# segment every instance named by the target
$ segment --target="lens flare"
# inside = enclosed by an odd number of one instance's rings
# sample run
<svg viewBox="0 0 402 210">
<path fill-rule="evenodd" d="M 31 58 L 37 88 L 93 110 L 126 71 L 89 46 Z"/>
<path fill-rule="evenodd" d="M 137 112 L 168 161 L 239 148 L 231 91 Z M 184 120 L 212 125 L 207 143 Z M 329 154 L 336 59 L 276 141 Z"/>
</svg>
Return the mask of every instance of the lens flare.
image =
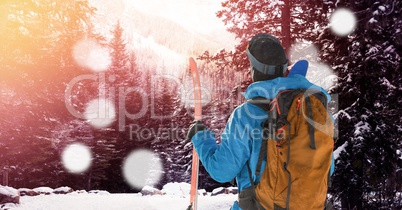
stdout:
<svg viewBox="0 0 402 210">
<path fill-rule="evenodd" d="M 309 42 L 305 41 L 303 42 L 296 43 L 291 46 L 290 55 L 291 60 L 295 63 L 299 60 L 305 59 L 309 62 L 306 78 L 311 82 L 322 87 L 326 90 L 330 89 L 336 85 L 338 77 L 330 66 L 324 63 L 318 62 L 318 55 L 319 55 L 317 47 Z"/>
<path fill-rule="evenodd" d="M 309 81 L 325 89 L 325 90 L 329 90 L 334 87 L 337 83 L 338 82 L 338 78 L 331 67 L 328 65 L 324 63 L 314 62 L 310 62 L 306 77 Z"/>
<path fill-rule="evenodd" d="M 103 47 L 94 40 L 90 39 L 82 39 L 75 44 L 73 48 L 73 57 L 77 64 L 84 68 L 87 68 L 95 72 L 104 72 L 110 67 L 111 63 L 111 58 L 110 53 L 107 48 Z"/>
<path fill-rule="evenodd" d="M 304 59 L 310 61 L 317 61 L 319 54 L 317 47 L 313 44 L 307 41 L 303 41 L 299 42 L 293 43 L 290 49 L 290 59 L 295 62 L 298 60 Z"/>
<path fill-rule="evenodd" d="M 105 99 L 94 99 L 88 103 L 86 108 L 85 111 L 85 119 L 87 119 L 89 124 L 95 128 L 99 129 L 108 127 L 109 126 L 115 121 L 116 115 L 116 110 L 114 105 L 112 101 Z"/>
<path fill-rule="evenodd" d="M 201 75 L 201 102 L 203 106 L 204 106 L 211 102 L 214 91 L 219 91 L 231 93 L 229 92 L 233 90 L 231 88 L 223 87 L 218 87 L 214 86 L 211 80 L 209 80 Z M 192 78 L 188 75 L 184 77 L 183 82 L 181 87 L 182 89 L 180 93 L 180 96 L 183 102 L 185 107 L 194 107 L 195 102 L 194 99 L 194 87 L 192 82 Z"/>
<path fill-rule="evenodd" d="M 161 160 L 156 154 L 148 150 L 136 150 L 132 152 L 128 155 L 124 161 L 122 169 L 124 177 L 127 183 L 131 186 L 137 189 L 141 189 L 145 186 L 152 186 L 158 183 L 163 173 L 163 168 Z"/>
<path fill-rule="evenodd" d="M 66 147 L 63 151 L 61 157 L 62 155 L 62 163 L 65 168 L 71 173 L 80 173 L 84 172 L 90 167 L 92 160 L 92 155 L 90 149 L 86 146 L 77 142 Z"/>
<path fill-rule="evenodd" d="M 330 25 L 332 32 L 338 36 L 343 37 L 348 35 L 355 29 L 357 22 L 356 17 L 352 11 L 348 9 L 344 8 L 341 8 L 334 11 L 330 18 Z"/>
</svg>

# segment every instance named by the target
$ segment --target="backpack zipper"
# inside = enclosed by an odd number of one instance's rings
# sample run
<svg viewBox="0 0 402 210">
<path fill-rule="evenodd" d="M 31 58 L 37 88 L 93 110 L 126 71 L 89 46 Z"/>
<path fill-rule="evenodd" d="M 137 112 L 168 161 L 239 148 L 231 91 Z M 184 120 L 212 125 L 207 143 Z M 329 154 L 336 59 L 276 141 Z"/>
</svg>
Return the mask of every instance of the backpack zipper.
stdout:
<svg viewBox="0 0 402 210">
<path fill-rule="evenodd" d="M 296 108 L 296 114 L 297 120 L 296 118 L 297 125 L 300 119 L 300 110 L 302 102 L 300 96 L 298 99 L 297 97 Z M 298 132 L 299 126 L 295 126 L 294 131 L 295 129 L 295 136 Z"/>
</svg>

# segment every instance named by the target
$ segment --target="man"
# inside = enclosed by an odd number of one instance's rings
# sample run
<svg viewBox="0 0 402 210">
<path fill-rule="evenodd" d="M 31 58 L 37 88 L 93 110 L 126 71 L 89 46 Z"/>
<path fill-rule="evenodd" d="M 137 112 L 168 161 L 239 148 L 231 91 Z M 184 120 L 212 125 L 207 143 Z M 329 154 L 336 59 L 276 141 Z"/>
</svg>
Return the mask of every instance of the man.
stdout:
<svg viewBox="0 0 402 210">
<path fill-rule="evenodd" d="M 236 178 L 239 192 L 251 186 L 248 165 L 245 163 L 249 163 L 254 183 L 259 183 L 261 177 L 255 175 L 262 139 L 262 124 L 268 117 L 267 113 L 257 106 L 251 103 L 244 103 L 236 108 L 229 118 L 226 126 L 222 135 L 220 145 L 216 145 L 216 140 L 213 133 L 209 130 L 199 121 L 193 123 L 189 128 L 188 137 L 193 143 L 202 163 L 212 178 L 221 183 L 228 182 Z M 258 34 L 250 40 L 247 51 L 247 54 L 251 64 L 250 73 L 254 82 L 247 89 L 244 96 L 247 100 L 250 99 L 260 97 L 271 99 L 275 98 L 279 91 L 287 89 L 298 89 L 303 88 L 315 89 L 323 92 L 330 98 L 327 92 L 319 87 L 309 82 L 303 75 L 294 74 L 284 78 L 288 63 L 285 52 L 279 41 L 274 37 L 268 34 Z M 233 210 L 241 209 L 236 201 L 232 207 Z M 266 160 L 262 160 L 261 171 L 265 169 Z M 332 163 L 331 172 L 334 169 Z"/>
</svg>

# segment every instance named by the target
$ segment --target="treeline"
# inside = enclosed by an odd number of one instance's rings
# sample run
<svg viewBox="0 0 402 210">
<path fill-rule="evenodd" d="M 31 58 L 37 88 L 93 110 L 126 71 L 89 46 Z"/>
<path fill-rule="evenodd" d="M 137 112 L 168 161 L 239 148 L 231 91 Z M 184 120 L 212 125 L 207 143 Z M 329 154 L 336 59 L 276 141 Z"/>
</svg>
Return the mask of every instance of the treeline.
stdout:
<svg viewBox="0 0 402 210">
<path fill-rule="evenodd" d="M 19 2 L 8 1 L 0 3 L 5 22 L 0 32 L 1 39 L 0 76 L 1 95 L 0 170 L 8 172 L 8 184 L 16 188 L 23 187 L 31 188 L 41 186 L 57 187 L 66 185 L 78 189 L 103 189 L 112 192 L 130 192 L 137 191 L 126 182 L 122 174 L 122 164 L 128 154 L 137 149 L 147 149 L 156 153 L 163 161 L 163 176 L 158 185 L 162 186 L 168 182 L 190 182 L 191 154 L 192 148 L 185 136 L 188 125 L 193 119 L 191 107 L 186 101 L 191 95 L 190 90 L 180 90 L 182 84 L 186 83 L 186 69 L 175 69 L 184 72 L 181 77 L 171 79 L 170 75 L 157 74 L 152 67 L 137 62 L 138 55 L 128 48 L 121 25 L 118 21 L 111 32 L 112 39 L 108 40 L 100 34 L 96 34 L 90 19 L 95 10 L 85 1 L 60 1 L 49 4 L 45 1 L 29 1 Z M 82 143 L 90 148 L 93 156 L 92 164 L 88 170 L 79 174 L 72 174 L 62 165 L 61 156 L 65 148 L 72 143 Z M 101 119 L 85 119 L 87 105 L 94 100 L 98 100 L 98 112 L 93 113 Z M 101 115 L 112 111 L 113 116 L 109 125 L 104 127 L 91 126 L 91 120 L 103 120 Z M 201 170 L 200 188 L 211 188 L 217 186 Z M 109 52 L 104 55 L 100 52 L 91 51 L 94 47 Z M 111 105 L 101 106 L 100 99 L 106 99 Z M 77 47 L 84 39 L 83 48 Z M 215 125 L 226 118 L 222 117 L 219 121 L 214 121 Z"/>
</svg>

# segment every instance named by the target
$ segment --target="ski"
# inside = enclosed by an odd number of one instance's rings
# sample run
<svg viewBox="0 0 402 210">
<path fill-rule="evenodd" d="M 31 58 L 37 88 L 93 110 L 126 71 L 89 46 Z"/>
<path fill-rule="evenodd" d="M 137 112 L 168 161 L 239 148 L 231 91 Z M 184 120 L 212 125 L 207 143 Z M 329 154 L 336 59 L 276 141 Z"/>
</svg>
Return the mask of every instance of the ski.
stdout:
<svg viewBox="0 0 402 210">
<path fill-rule="evenodd" d="M 202 119 L 202 112 L 201 91 L 200 78 L 195 61 L 191 56 L 189 60 L 191 75 L 193 83 L 194 93 L 194 120 L 197 121 Z M 192 166 L 191 179 L 190 202 L 190 204 L 187 210 L 197 210 L 198 188 L 198 184 L 199 162 L 199 158 L 194 147 L 193 148 Z"/>
<path fill-rule="evenodd" d="M 291 75 L 298 74 L 303 76 L 306 77 L 307 72 L 309 64 L 307 60 L 300 60 L 296 62 L 293 66 L 288 75 L 288 76 Z"/>
</svg>

